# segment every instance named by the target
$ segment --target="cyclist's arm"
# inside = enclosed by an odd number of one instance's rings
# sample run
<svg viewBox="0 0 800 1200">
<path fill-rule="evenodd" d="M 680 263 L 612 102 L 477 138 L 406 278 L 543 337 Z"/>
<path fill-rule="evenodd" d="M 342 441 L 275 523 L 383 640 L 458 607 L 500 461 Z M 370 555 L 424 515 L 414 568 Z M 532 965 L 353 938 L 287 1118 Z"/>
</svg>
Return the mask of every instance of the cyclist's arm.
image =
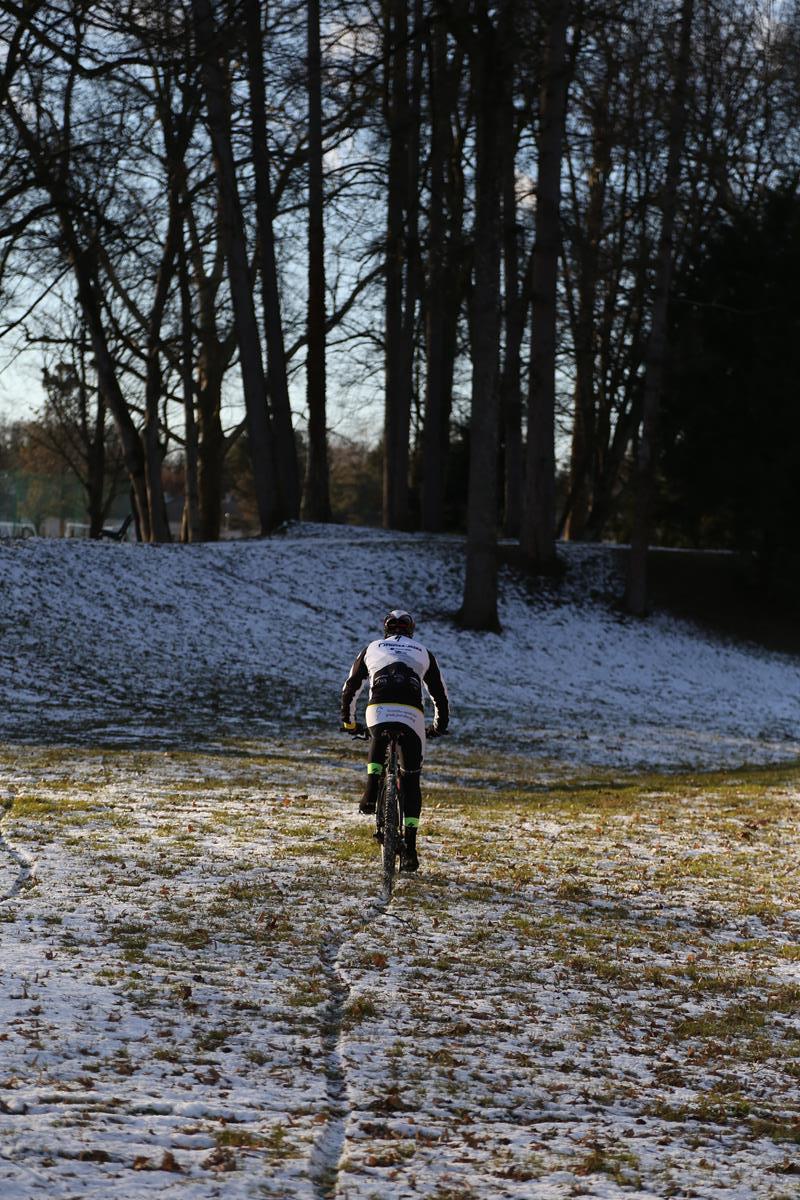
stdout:
<svg viewBox="0 0 800 1200">
<path fill-rule="evenodd" d="M 357 698 L 368 678 L 368 673 L 365 660 L 366 648 L 357 655 L 347 679 L 344 684 L 341 696 L 341 717 L 343 726 L 355 728 Z"/>
<path fill-rule="evenodd" d="M 434 705 L 434 727 L 437 733 L 444 733 L 448 727 L 449 719 L 449 699 L 445 682 L 437 662 L 433 654 L 429 652 L 429 666 L 424 677 L 424 681 Z"/>
</svg>

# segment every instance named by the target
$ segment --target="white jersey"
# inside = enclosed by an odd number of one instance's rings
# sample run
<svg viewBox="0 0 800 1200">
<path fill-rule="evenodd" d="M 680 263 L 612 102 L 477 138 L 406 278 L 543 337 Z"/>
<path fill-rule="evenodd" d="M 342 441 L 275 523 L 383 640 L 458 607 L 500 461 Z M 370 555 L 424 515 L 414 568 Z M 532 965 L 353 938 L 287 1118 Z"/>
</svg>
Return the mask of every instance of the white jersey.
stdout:
<svg viewBox="0 0 800 1200">
<path fill-rule="evenodd" d="M 449 720 L 449 706 L 446 688 L 434 656 L 421 643 L 403 635 L 392 635 L 372 642 L 356 658 L 342 692 L 342 714 L 345 721 L 354 721 L 357 697 L 368 679 L 370 690 L 366 711 L 366 723 L 371 727 L 386 722 L 404 724 L 414 729 L 425 747 L 424 687 L 434 702 L 436 728 L 443 733 Z"/>
</svg>

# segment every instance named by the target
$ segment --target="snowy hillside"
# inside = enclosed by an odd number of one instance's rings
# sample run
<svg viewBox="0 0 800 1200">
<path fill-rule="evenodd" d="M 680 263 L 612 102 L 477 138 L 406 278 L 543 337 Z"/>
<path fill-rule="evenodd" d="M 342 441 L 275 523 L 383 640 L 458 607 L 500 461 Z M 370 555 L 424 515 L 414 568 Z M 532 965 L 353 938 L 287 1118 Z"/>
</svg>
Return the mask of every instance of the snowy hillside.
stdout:
<svg viewBox="0 0 800 1200">
<path fill-rule="evenodd" d="M 800 1043 L 800 767 L 623 776 L 615 766 L 798 758 L 797 661 L 719 642 L 666 618 L 637 623 L 614 615 L 613 556 L 601 548 L 569 548 L 566 579 L 541 591 L 511 572 L 503 576 L 502 635 L 460 635 L 449 618 L 461 595 L 462 547 L 456 539 L 397 536 L 368 530 L 303 528 L 269 541 L 183 548 L 38 541 L 0 547 L 0 1037 L 0 1195 L 7 1200 L 140 1200 L 175 1193 L 187 1200 L 568 1200 L 577 1197 L 617 1200 L 790 1200 L 800 1126 L 796 1051 Z M 353 802 L 363 778 L 364 746 L 337 735 L 337 694 L 352 657 L 396 602 L 416 610 L 420 633 L 440 655 L 454 696 L 454 739 L 433 745 L 425 773 L 419 873 L 401 875 L 388 895 L 372 821 Z"/>
<path fill-rule="evenodd" d="M 559 761 L 618 764 L 706 765 L 786 759 L 800 755 L 800 682 L 797 659 L 719 641 L 691 626 L 660 616 L 643 623 L 621 618 L 608 602 L 616 587 L 611 558 L 603 548 L 564 546 L 568 570 L 564 582 L 543 595 L 510 571 L 502 576 L 501 635 L 460 633 L 450 620 L 462 589 L 463 549 L 460 539 L 339 527 L 300 526 L 267 541 L 185 547 L 36 540 L 0 545 L 0 739 L 113 744 L 212 746 L 224 739 L 336 729 L 339 690 L 355 652 L 376 635 L 385 610 L 399 604 L 417 615 L 419 636 L 436 652 L 446 674 L 454 707 L 453 732 L 458 742 L 499 744 Z"/>
</svg>

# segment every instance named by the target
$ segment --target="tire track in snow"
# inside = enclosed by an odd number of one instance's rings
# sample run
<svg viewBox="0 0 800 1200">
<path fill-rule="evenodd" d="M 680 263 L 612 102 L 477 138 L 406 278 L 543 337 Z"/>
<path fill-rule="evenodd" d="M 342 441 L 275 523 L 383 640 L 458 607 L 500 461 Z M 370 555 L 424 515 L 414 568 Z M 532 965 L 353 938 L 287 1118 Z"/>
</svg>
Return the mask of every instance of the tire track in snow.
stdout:
<svg viewBox="0 0 800 1200">
<path fill-rule="evenodd" d="M 387 915 L 392 896 L 383 889 L 380 897 L 367 907 L 364 918 L 355 928 L 329 932 L 324 939 L 320 952 L 321 967 L 328 986 L 329 997 L 323 1022 L 322 1043 L 328 1105 L 327 1118 L 316 1137 L 309 1156 L 309 1172 L 316 1200 L 334 1200 L 337 1190 L 340 1163 L 346 1141 L 348 1120 L 351 1112 L 347 1092 L 347 1073 L 341 1046 L 345 1012 L 351 988 L 338 964 L 342 950 L 364 928 L 374 920 Z"/>
<path fill-rule="evenodd" d="M 7 855 L 13 862 L 17 868 L 17 876 L 10 888 L 0 894 L 0 903 L 15 898 L 27 884 L 31 877 L 33 868 L 33 861 L 17 850 L 7 839 L 0 827 L 0 853 Z"/>
</svg>

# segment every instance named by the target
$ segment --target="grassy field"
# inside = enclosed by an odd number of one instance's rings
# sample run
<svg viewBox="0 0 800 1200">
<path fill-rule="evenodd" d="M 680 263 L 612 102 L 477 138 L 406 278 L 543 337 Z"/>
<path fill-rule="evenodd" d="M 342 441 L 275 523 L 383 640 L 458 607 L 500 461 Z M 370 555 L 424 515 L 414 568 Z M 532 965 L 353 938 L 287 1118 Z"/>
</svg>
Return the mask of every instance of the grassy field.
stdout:
<svg viewBox="0 0 800 1200">
<path fill-rule="evenodd" d="M 5 1198 L 151 1195 L 376 1198 L 725 1197 L 788 1200 L 800 1194 L 800 768 L 787 767 L 686 776 L 569 772 L 527 759 L 449 752 L 446 766 L 431 765 L 420 841 L 422 871 L 401 881 L 390 904 L 381 901 L 376 846 L 353 801 L 362 780 L 355 750 L 319 743 L 301 754 L 288 742 L 270 753 L 241 743 L 213 756 L 7 747 L 0 751 L 0 797 L 6 806 L 0 850 L 0 1052 L 0 1187 Z"/>
</svg>

